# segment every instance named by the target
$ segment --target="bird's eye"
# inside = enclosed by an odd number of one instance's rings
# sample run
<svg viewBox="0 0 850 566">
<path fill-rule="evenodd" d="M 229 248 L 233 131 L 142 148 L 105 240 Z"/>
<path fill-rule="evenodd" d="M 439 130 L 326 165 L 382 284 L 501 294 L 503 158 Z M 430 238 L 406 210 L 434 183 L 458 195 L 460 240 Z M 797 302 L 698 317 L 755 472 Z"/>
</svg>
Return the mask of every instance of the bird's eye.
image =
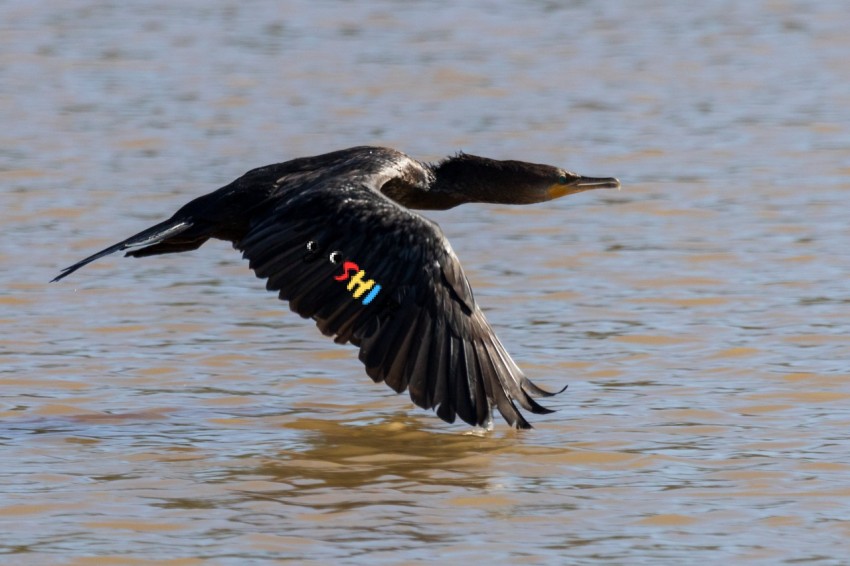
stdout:
<svg viewBox="0 0 850 566">
<path fill-rule="evenodd" d="M 558 179 L 559 184 L 567 184 L 567 177 L 565 174 L 561 174 Z"/>
<path fill-rule="evenodd" d="M 342 252 L 338 251 L 333 251 L 329 256 L 329 261 L 334 264 L 339 264 L 342 260 L 343 255 Z"/>
<path fill-rule="evenodd" d="M 308 241 L 306 245 L 307 252 L 314 253 L 318 251 L 318 243 L 314 241 Z"/>
</svg>

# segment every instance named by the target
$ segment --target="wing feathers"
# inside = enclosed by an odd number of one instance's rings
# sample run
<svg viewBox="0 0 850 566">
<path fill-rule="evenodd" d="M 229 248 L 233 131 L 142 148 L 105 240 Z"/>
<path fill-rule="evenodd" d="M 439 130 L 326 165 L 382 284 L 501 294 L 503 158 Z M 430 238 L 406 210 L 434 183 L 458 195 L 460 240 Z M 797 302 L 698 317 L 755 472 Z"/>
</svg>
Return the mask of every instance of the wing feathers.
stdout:
<svg viewBox="0 0 850 566">
<path fill-rule="evenodd" d="M 426 409 L 430 409 L 434 406 L 433 399 L 433 387 L 429 387 L 433 366 L 433 356 L 432 347 L 435 330 L 433 324 L 433 319 L 426 310 L 422 310 L 416 332 L 417 337 L 420 341 L 417 356 L 409 356 L 405 371 L 409 378 L 408 389 L 412 401 L 419 406 Z"/>
<path fill-rule="evenodd" d="M 351 342 L 360 347 L 359 357 L 370 377 L 377 382 L 383 381 L 398 393 L 408 388 L 411 400 L 420 407 L 435 409 L 440 418 L 452 423 L 457 417 L 472 425 L 489 426 L 494 406 L 514 428 L 531 428 L 515 404 L 535 413 L 550 413 L 530 397 L 552 395 L 527 379 L 501 345 L 475 302 L 468 282 L 453 251 L 436 225 L 412 213 L 396 214 L 379 194 L 358 190 L 355 198 L 340 200 L 340 194 L 322 196 L 318 188 L 302 204 L 293 198 L 261 219 L 236 246 L 250 262 L 250 267 L 301 316 L 314 319 L 321 331 L 341 343 Z M 333 222 L 326 221 L 328 209 L 333 210 Z M 338 191 L 355 191 L 350 186 Z M 344 202 L 344 214 L 338 210 Z M 296 219 L 293 210 L 300 210 Z"/>
<path fill-rule="evenodd" d="M 531 428 L 515 405 L 538 414 L 550 412 L 531 398 L 554 395 L 528 380 L 507 353 L 477 306 L 458 258 L 437 225 L 388 198 L 392 191 L 421 190 L 434 181 L 434 169 L 387 148 L 361 147 L 254 169 L 225 187 L 186 204 L 173 217 L 64 269 L 54 281 L 105 255 L 125 250 L 131 255 L 141 256 L 194 249 L 211 237 L 233 242 L 259 278 L 298 314 L 315 320 L 319 330 L 340 343 L 350 342 L 360 348 L 359 357 L 373 381 L 384 381 L 398 393 L 408 388 L 411 400 L 418 406 L 435 410 L 440 417 L 451 423 L 458 417 L 469 424 L 489 426 L 494 406 L 513 427 Z"/>
<path fill-rule="evenodd" d="M 457 361 L 453 361 L 453 367 L 456 368 L 454 377 L 455 385 L 455 402 L 457 415 L 463 420 L 473 426 L 478 424 L 475 406 L 475 388 L 473 384 L 478 377 L 473 364 L 470 364 L 471 358 L 469 352 L 473 345 L 457 339 Z"/>
</svg>

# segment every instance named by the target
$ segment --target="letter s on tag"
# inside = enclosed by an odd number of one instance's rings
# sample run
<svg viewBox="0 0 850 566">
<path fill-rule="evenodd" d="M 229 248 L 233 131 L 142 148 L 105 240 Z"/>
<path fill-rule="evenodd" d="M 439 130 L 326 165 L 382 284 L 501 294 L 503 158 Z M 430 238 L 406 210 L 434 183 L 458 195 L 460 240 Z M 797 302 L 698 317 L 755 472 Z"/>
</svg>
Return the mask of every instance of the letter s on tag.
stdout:
<svg viewBox="0 0 850 566">
<path fill-rule="evenodd" d="M 349 261 L 344 262 L 342 268 L 344 272 L 338 275 L 333 278 L 338 281 L 343 281 L 348 279 L 351 275 L 351 273 L 355 273 L 361 270 L 356 263 Z"/>
</svg>

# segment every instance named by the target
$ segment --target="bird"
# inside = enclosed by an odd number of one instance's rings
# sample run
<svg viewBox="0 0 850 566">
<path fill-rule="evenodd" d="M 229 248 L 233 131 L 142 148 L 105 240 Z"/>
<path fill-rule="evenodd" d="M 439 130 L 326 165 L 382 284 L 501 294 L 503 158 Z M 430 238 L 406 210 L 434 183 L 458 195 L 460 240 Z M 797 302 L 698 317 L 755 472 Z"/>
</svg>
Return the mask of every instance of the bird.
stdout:
<svg viewBox="0 0 850 566">
<path fill-rule="evenodd" d="M 195 250 L 211 238 L 232 242 L 257 276 L 301 317 L 314 320 L 322 334 L 359 348 L 359 357 L 368 376 L 400 393 L 407 390 L 413 403 L 452 424 L 458 418 L 469 425 L 492 429 L 494 408 L 513 429 L 532 428 L 518 407 L 539 415 L 554 412 L 534 400 L 564 392 L 545 390 L 526 377 L 500 342 L 474 297 L 459 260 L 439 226 L 415 210 L 446 210 L 465 203 L 534 204 L 593 189 L 621 187 L 618 179 L 586 177 L 559 167 L 513 160 L 497 160 L 460 152 L 436 162 L 418 161 L 397 150 L 378 146 L 359 146 L 252 169 L 226 186 L 188 202 L 168 219 L 63 269 L 51 282 L 61 280 L 91 262 L 123 250 L 126 256 L 141 257 Z"/>
</svg>

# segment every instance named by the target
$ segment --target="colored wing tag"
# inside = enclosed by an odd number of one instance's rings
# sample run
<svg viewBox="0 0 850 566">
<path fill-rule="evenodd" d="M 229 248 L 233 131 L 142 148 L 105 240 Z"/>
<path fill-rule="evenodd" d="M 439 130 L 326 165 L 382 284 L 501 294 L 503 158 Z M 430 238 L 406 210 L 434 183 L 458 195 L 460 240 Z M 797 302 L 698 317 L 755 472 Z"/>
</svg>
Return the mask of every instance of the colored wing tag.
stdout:
<svg viewBox="0 0 850 566">
<path fill-rule="evenodd" d="M 337 265 L 341 264 L 342 273 L 334 276 L 334 280 L 342 282 L 348 281 L 346 288 L 356 300 L 362 298 L 362 305 L 369 305 L 381 291 L 382 286 L 376 283 L 374 279 L 365 280 L 366 272 L 358 264 L 352 261 L 342 261 L 343 255 L 342 251 L 333 251 L 328 256 L 328 262 Z M 320 248 L 317 242 L 309 241 L 306 246 L 307 252 L 304 257 L 304 262 L 312 262 L 320 256 Z"/>
</svg>

